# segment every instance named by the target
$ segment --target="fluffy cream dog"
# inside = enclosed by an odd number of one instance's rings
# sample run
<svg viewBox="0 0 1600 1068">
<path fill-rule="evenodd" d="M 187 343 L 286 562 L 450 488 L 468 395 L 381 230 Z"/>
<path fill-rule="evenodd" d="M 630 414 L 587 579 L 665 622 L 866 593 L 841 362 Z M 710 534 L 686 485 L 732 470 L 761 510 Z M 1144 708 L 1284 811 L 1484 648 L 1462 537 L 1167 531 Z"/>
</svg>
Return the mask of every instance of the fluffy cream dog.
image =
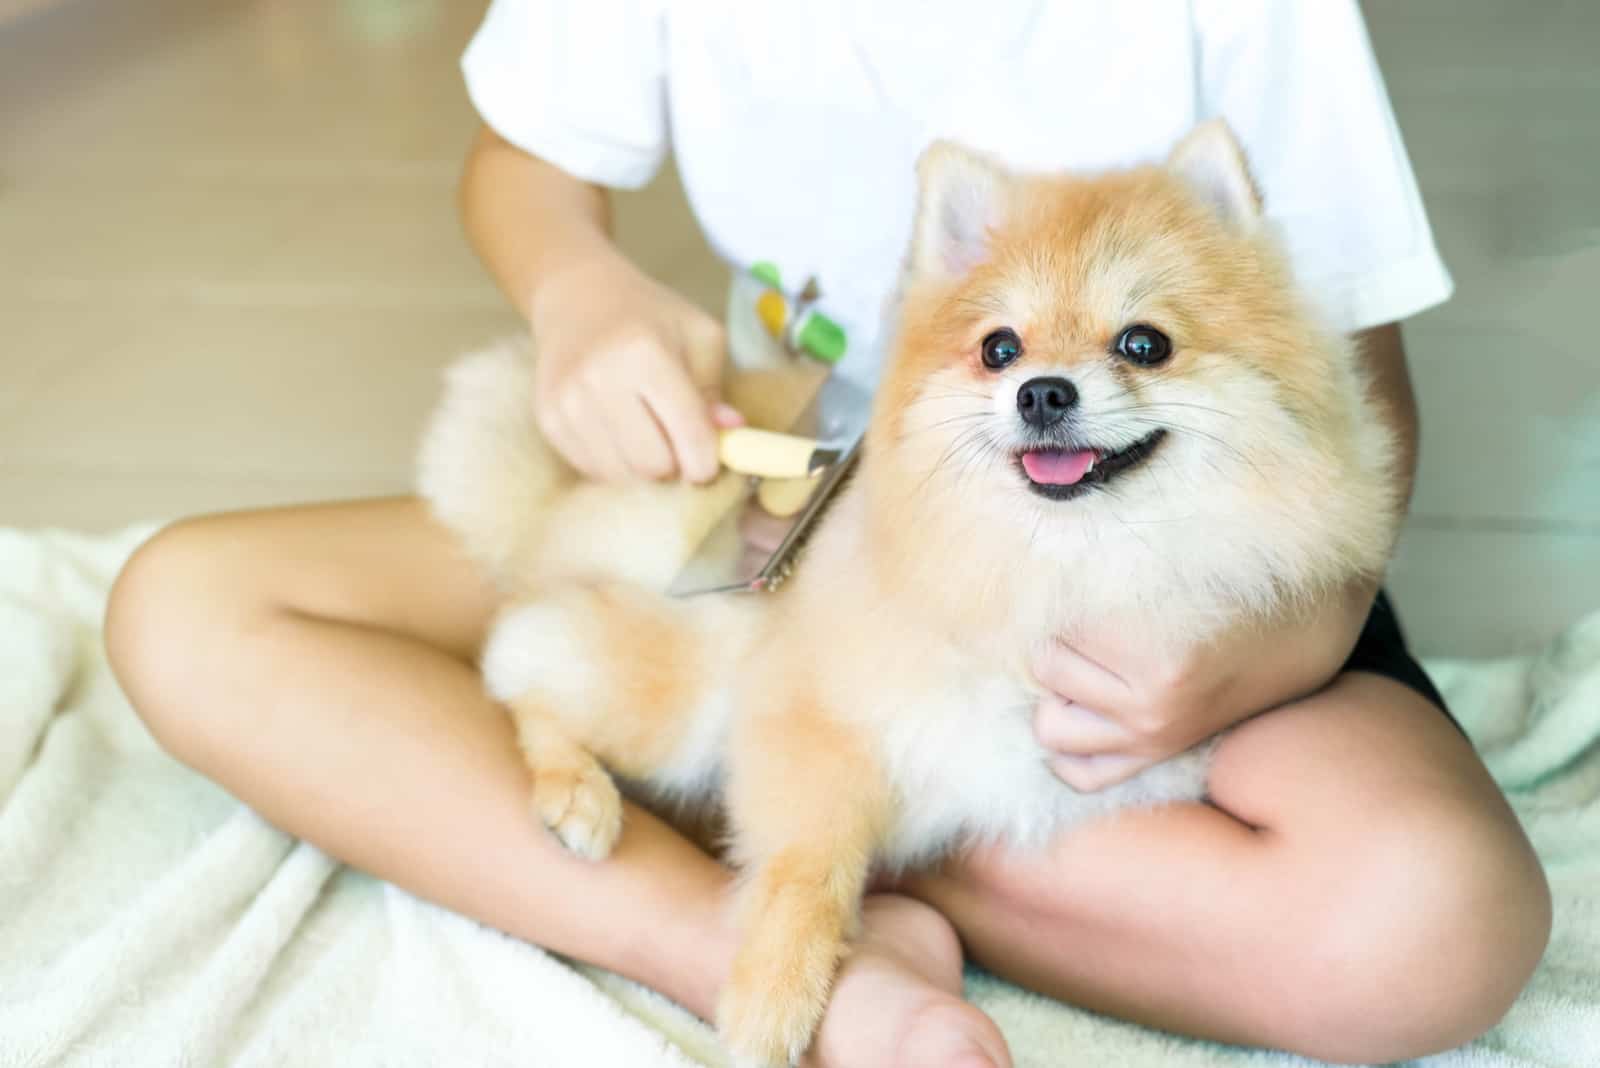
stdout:
<svg viewBox="0 0 1600 1068">
<path fill-rule="evenodd" d="M 1232 134 L 1217 122 L 1197 128 L 1164 165 L 1095 176 L 1018 176 L 951 145 L 935 145 L 921 160 L 919 215 L 902 285 L 893 349 L 857 475 L 815 533 L 796 576 L 774 596 L 670 599 L 658 593 L 739 486 L 731 474 L 709 487 L 580 485 L 533 429 L 530 363 L 510 348 L 458 366 L 423 449 L 421 489 L 470 550 L 505 583 L 509 602 L 483 653 L 488 689 L 513 711 L 533 777 L 533 811 L 575 852 L 603 858 L 621 829 L 616 776 L 643 793 L 725 805 L 742 880 L 743 943 L 718 1013 L 725 1039 L 747 1063 L 789 1063 L 803 1052 L 822 1013 L 873 865 L 916 866 L 972 839 L 1035 846 L 1069 823 L 1116 807 L 1204 797 L 1206 746 L 1096 795 L 1078 794 L 1054 778 L 1029 726 L 1040 692 L 1027 667 L 1043 643 L 1091 630 L 1123 627 L 1173 655 L 1244 619 L 1266 626 L 1361 574 L 1379 574 L 1391 549 L 1399 509 L 1390 472 L 1394 449 L 1348 344 L 1310 315 L 1261 219 L 1256 193 Z M 744 404 L 774 393 L 772 382 L 744 377 L 735 386 Z"/>
</svg>

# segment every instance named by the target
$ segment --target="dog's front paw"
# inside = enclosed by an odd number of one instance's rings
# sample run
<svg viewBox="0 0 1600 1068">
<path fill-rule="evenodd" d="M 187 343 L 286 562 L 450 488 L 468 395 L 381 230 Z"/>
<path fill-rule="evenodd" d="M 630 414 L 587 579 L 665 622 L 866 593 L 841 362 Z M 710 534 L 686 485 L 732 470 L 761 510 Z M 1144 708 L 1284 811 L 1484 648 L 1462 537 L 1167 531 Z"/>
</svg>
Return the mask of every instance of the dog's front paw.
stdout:
<svg viewBox="0 0 1600 1068">
<path fill-rule="evenodd" d="M 725 991 L 718 1006 L 718 1029 L 739 1068 L 786 1068 L 797 1063 L 809 1045 L 826 1004 L 825 1000 L 812 999 L 792 989 L 786 990 L 780 986 L 761 988 L 734 981 Z"/>
<path fill-rule="evenodd" d="M 611 776 L 596 762 L 591 760 L 581 768 L 548 768 L 535 771 L 532 801 L 535 814 L 571 852 L 590 860 L 600 860 L 609 855 L 621 831 L 623 802 Z"/>
<path fill-rule="evenodd" d="M 718 1029 L 741 1068 L 795 1065 L 809 1046 L 826 1009 L 842 946 L 835 937 L 825 934 L 802 941 L 784 936 L 803 934 L 799 931 L 785 931 L 787 916 L 771 915 L 771 926 L 758 930 L 737 956 L 717 1010 Z"/>
</svg>

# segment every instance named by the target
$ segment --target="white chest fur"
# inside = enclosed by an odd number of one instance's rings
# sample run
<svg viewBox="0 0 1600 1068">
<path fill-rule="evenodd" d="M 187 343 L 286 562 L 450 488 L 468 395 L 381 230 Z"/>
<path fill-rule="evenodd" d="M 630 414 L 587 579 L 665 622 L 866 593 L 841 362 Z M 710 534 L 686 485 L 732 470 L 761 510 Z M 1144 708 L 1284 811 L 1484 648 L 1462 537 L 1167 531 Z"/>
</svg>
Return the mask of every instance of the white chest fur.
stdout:
<svg viewBox="0 0 1600 1068">
<path fill-rule="evenodd" d="M 967 842 L 994 841 L 1035 848 L 1071 824 L 1120 808 L 1204 797 L 1210 746 L 1203 746 L 1118 785 L 1089 795 L 1077 792 L 1056 777 L 1033 731 L 1034 710 L 1044 691 L 1032 680 L 1030 649 L 1038 642 L 1071 633 L 1092 618 L 1102 626 L 1125 627 L 1179 649 L 1170 632 L 1193 627 L 1200 613 L 1136 611 L 1146 587 L 1173 585 L 1166 570 L 1118 568 L 1122 555 L 1086 545 L 1081 523 L 1048 537 L 1003 544 L 1004 531 L 1031 529 L 1031 524 L 986 524 L 960 534 L 930 533 L 946 544 L 986 546 L 987 550 L 933 574 L 909 602 L 885 594 L 863 563 L 873 555 L 862 539 L 861 494 L 839 500 L 840 522 L 820 531 L 814 549 L 820 574 L 840 577 L 822 591 L 833 620 L 855 621 L 855 632 L 815 634 L 815 646 L 830 649 L 823 686 L 830 712 L 854 721 L 874 742 L 898 805 L 884 848 L 883 863 L 898 868 L 917 866 Z M 1075 566 L 1075 562 L 1093 559 L 1095 567 Z M 809 616 L 825 616 L 815 605 Z"/>
<path fill-rule="evenodd" d="M 900 808 L 885 847 L 884 863 L 895 868 L 914 866 L 967 842 L 992 841 L 1034 848 L 1065 827 L 1118 808 L 1203 798 L 1210 746 L 1194 750 L 1115 787 L 1092 794 L 1078 793 L 1059 780 L 1049 768 L 1048 753 L 1033 736 L 1032 719 L 1038 692 L 1002 675 L 959 677 L 953 672 L 926 678 L 905 698 L 907 703 L 879 721 L 880 753 L 893 783 Z"/>
</svg>

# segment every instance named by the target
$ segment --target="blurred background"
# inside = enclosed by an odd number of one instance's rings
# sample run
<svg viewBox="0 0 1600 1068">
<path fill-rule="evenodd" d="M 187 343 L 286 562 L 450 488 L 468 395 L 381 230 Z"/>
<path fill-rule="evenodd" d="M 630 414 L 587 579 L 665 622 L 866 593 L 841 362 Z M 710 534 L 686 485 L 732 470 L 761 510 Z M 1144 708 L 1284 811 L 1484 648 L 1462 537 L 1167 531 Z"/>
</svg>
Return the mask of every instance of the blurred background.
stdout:
<svg viewBox="0 0 1600 1068">
<path fill-rule="evenodd" d="M 417 433 L 444 364 L 466 348 L 519 326 L 466 247 L 457 223 L 453 186 L 474 122 L 455 64 L 483 9 L 468 0 L 0 0 L 0 524 L 101 530 L 198 511 L 404 491 Z M 1584 0 L 1410 0 L 1365 5 L 1370 30 L 1457 294 L 1452 303 L 1409 322 L 1406 335 L 1424 422 L 1422 471 L 1392 583 L 1415 644 L 1425 654 L 1498 654 L 1530 649 L 1600 603 L 1600 363 L 1587 336 L 1600 299 L 1600 5 Z M 726 275 L 701 242 L 670 168 L 647 190 L 617 198 L 620 239 L 648 269 L 720 312 Z"/>
</svg>

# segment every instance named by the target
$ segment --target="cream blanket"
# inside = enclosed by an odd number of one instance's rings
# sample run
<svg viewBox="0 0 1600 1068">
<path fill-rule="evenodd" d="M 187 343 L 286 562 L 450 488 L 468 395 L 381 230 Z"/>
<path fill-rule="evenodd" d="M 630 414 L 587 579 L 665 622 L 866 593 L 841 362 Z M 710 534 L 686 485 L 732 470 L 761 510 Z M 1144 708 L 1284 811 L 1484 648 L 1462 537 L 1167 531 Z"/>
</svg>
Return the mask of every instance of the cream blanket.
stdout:
<svg viewBox="0 0 1600 1068">
<path fill-rule="evenodd" d="M 107 589 L 118 567 L 149 527 L 106 538 L 0 530 L 0 1067 L 48 1064 L 138 1066 L 520 1065 L 640 1068 L 722 1063 L 706 1028 L 663 1000 L 612 976 L 581 969 L 349 870 L 272 828 L 213 786 L 165 757 L 148 737 L 108 673 L 98 631 Z M 1556 896 L 1556 932 L 1544 964 L 1506 1022 L 1473 1047 L 1428 1060 L 1430 1066 L 1600 1066 L 1600 637 L 1598 613 L 1531 658 L 1429 665 L 1522 817 L 1549 869 Z M 1093 1016 L 973 974 L 968 991 L 1003 1027 L 1020 1066 L 1289 1065 L 1297 1059 L 1179 1039 Z"/>
</svg>

